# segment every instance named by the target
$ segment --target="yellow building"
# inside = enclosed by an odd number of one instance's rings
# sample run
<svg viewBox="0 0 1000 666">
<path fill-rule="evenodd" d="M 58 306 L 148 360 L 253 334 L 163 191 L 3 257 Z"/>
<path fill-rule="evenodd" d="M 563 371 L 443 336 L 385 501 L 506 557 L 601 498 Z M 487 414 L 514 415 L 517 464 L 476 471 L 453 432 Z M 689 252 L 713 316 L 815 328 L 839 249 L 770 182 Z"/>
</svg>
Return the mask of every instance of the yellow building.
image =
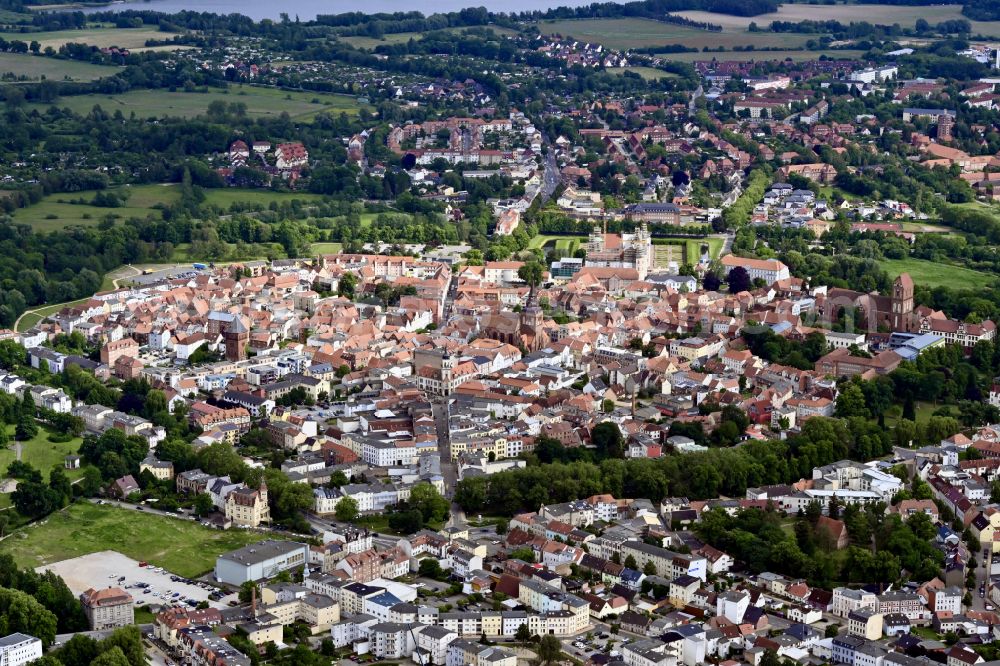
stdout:
<svg viewBox="0 0 1000 666">
<path fill-rule="evenodd" d="M 225 514 L 227 519 L 237 525 L 251 527 L 257 527 L 262 523 L 270 523 L 267 486 L 263 481 L 259 489 L 243 488 L 233 491 L 227 496 L 225 503 Z"/>
</svg>

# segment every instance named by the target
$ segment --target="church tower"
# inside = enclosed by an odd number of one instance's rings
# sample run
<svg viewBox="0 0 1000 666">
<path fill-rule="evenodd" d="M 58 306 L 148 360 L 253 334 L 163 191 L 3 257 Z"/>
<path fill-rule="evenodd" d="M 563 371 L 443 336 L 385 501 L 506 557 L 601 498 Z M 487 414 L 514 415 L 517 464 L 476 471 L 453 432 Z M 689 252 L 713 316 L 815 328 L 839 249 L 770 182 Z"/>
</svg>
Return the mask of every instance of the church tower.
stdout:
<svg viewBox="0 0 1000 666">
<path fill-rule="evenodd" d="M 534 287 L 532 287 L 526 306 L 520 316 L 520 329 L 522 334 L 529 336 L 531 342 L 529 346 L 529 351 L 536 351 L 544 346 L 543 332 L 544 314 L 542 308 L 538 305 L 537 298 Z"/>
<path fill-rule="evenodd" d="M 911 332 L 914 327 L 913 314 L 914 307 L 913 303 L 914 285 L 912 280 L 907 273 L 901 273 L 893 283 L 891 303 L 891 327 L 893 331 L 906 332 Z"/>
<path fill-rule="evenodd" d="M 236 315 L 224 333 L 225 355 L 226 360 L 231 361 L 240 361 L 246 359 L 246 348 L 249 341 L 249 330 L 240 315 Z"/>
</svg>

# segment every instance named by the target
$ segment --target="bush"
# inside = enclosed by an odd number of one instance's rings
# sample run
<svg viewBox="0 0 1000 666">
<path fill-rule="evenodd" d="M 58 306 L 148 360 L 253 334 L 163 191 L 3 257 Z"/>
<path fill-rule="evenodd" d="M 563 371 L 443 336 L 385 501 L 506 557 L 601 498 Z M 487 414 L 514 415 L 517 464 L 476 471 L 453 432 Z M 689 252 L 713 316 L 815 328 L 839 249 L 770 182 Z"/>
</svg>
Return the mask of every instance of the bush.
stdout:
<svg viewBox="0 0 1000 666">
<path fill-rule="evenodd" d="M 63 443 L 71 441 L 74 437 L 72 435 L 65 433 L 52 433 L 48 435 L 47 440 L 52 443 Z"/>
</svg>

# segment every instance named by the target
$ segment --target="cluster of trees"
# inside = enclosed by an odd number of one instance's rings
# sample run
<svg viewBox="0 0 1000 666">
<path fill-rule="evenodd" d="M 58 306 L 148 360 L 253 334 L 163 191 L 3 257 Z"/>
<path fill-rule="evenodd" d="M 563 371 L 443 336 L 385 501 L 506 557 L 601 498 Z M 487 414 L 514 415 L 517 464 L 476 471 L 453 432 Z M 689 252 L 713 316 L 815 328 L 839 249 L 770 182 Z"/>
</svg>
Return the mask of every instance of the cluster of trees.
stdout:
<svg viewBox="0 0 1000 666">
<path fill-rule="evenodd" d="M 627 17 L 635 16 L 658 19 L 668 12 L 695 10 L 740 16 L 753 16 L 777 11 L 778 4 L 769 0 L 754 0 L 742 3 L 731 0 L 641 0 L 622 4 L 604 3 L 575 7 L 559 7 L 545 11 L 523 12 L 518 17 L 537 20 L 544 19 Z"/>
<path fill-rule="evenodd" d="M 821 332 L 815 331 L 807 335 L 804 341 L 798 342 L 776 334 L 769 326 L 749 326 L 741 332 L 749 350 L 755 355 L 769 362 L 785 365 L 804 370 L 814 369 L 815 362 L 827 352 L 826 338 Z"/>
<path fill-rule="evenodd" d="M 461 480 L 457 485 L 455 499 L 466 511 L 511 515 L 526 510 L 537 510 L 540 505 L 567 501 L 602 493 L 610 493 L 618 497 L 643 497 L 658 501 L 670 494 L 699 499 L 714 498 L 720 495 L 743 496 L 747 487 L 790 482 L 811 475 L 813 468 L 843 459 L 867 460 L 888 453 L 895 442 L 886 430 L 863 418 L 840 419 L 815 417 L 804 422 L 801 432 L 782 440 L 748 442 L 737 448 L 714 448 L 707 452 L 655 459 L 605 459 L 598 462 L 575 461 L 567 463 L 535 464 L 489 476 Z"/>
<path fill-rule="evenodd" d="M 891 584 L 898 582 L 905 573 L 915 580 L 929 580 L 940 573 L 942 554 L 933 547 L 934 526 L 925 514 L 919 514 L 904 521 L 897 515 L 887 515 L 883 504 L 822 507 L 816 502 L 794 519 L 794 530 L 790 533 L 783 527 L 787 520 L 783 514 L 773 509 L 744 509 L 732 517 L 719 508 L 705 512 L 695 529 L 701 538 L 743 562 L 754 572 L 771 571 L 804 578 L 814 585 L 828 586 L 835 581 Z M 837 553 L 833 536 L 819 520 L 825 509 L 832 517 L 843 521 L 848 533 L 850 544 L 844 556 Z"/>
<path fill-rule="evenodd" d="M 28 568 L 19 568 L 10 554 L 0 554 L 0 588 L 14 590 L 29 596 L 46 612 L 54 616 L 53 629 L 60 633 L 84 631 L 88 628 L 87 619 L 77 598 L 60 577 L 51 571 L 47 570 L 40 573 Z M 41 638 L 39 634 L 26 632 Z"/>
<path fill-rule="evenodd" d="M 733 229 L 744 225 L 748 223 L 754 208 L 759 204 L 772 181 L 771 177 L 765 170 L 755 169 L 749 175 L 744 191 L 734 203 L 723 211 L 722 219 L 726 228 Z"/>
<path fill-rule="evenodd" d="M 669 13 L 659 19 L 663 22 L 714 32 L 721 32 L 723 28 L 718 24 L 702 21 L 698 21 L 682 16 Z"/>
<path fill-rule="evenodd" d="M 98 640 L 83 634 L 77 634 L 57 650 L 45 655 L 42 659 L 31 663 L 46 666 L 145 666 L 147 662 L 140 629 L 134 625 L 117 629 L 105 638 Z"/>
</svg>

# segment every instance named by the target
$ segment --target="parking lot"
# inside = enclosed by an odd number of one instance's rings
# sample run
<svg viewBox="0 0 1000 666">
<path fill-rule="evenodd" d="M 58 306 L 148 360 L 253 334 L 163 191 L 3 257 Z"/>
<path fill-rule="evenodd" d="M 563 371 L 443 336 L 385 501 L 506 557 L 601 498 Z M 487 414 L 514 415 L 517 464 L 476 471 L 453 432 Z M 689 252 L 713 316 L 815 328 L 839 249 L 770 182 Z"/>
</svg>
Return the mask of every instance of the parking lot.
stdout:
<svg viewBox="0 0 1000 666">
<path fill-rule="evenodd" d="M 50 570 L 61 576 L 73 593 L 78 595 L 89 588 L 122 587 L 131 593 L 137 605 L 184 605 L 193 606 L 202 601 L 208 601 L 213 607 L 224 608 L 226 604 L 208 597 L 217 589 L 205 583 L 187 582 L 165 570 L 151 566 L 140 566 L 139 562 L 114 551 L 103 551 L 39 567 L 37 571 Z"/>
</svg>

